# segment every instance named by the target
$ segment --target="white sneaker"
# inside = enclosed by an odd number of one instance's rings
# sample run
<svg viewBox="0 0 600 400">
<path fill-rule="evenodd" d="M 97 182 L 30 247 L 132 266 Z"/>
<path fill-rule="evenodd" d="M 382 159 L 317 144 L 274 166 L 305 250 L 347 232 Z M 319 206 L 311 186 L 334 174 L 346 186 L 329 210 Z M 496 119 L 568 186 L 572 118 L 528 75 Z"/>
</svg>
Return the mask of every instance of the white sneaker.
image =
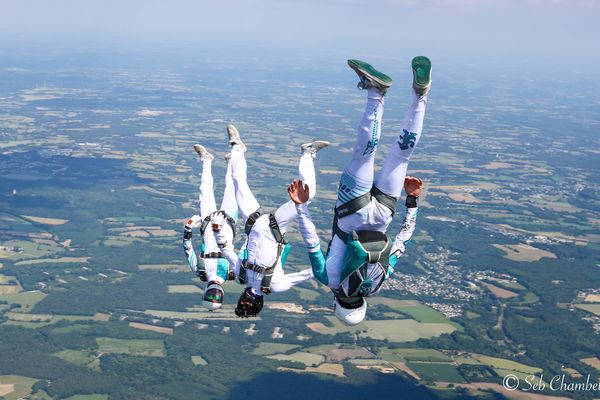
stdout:
<svg viewBox="0 0 600 400">
<path fill-rule="evenodd" d="M 206 148 L 203 146 L 199 144 L 195 144 L 193 147 L 196 152 L 199 156 L 201 161 L 206 160 L 213 160 L 214 156 L 208 152 Z"/>
<path fill-rule="evenodd" d="M 330 142 L 317 140 L 312 142 L 302 144 L 301 149 L 302 153 L 309 154 L 314 158 L 315 156 L 316 158 L 316 153 L 320 150 L 330 145 Z"/>
<path fill-rule="evenodd" d="M 247 149 L 245 145 L 242 141 L 240 137 L 239 133 L 237 129 L 234 125 L 230 124 L 227 126 L 227 130 L 229 142 L 230 147 L 233 147 L 235 145 L 239 145 L 244 153 Z"/>
</svg>

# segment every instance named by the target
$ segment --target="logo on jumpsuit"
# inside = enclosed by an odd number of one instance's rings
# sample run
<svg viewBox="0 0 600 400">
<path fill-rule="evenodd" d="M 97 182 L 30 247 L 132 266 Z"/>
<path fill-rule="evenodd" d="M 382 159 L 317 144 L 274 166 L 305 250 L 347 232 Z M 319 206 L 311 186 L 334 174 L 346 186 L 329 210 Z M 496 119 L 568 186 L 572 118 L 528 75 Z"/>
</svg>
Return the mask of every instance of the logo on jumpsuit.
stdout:
<svg viewBox="0 0 600 400">
<path fill-rule="evenodd" d="M 377 118 L 377 112 L 375 109 L 374 116 L 374 121 L 371 140 L 369 140 L 365 149 L 363 153 L 363 156 L 372 154 L 375 151 L 379 141 L 378 133 L 377 135 L 379 125 L 379 121 Z"/>
<path fill-rule="evenodd" d="M 404 134 L 400 134 L 398 143 L 401 150 L 407 150 L 409 147 L 412 148 L 414 147 L 416 139 L 416 133 L 410 132 L 409 133 L 406 129 L 402 129 Z"/>
</svg>

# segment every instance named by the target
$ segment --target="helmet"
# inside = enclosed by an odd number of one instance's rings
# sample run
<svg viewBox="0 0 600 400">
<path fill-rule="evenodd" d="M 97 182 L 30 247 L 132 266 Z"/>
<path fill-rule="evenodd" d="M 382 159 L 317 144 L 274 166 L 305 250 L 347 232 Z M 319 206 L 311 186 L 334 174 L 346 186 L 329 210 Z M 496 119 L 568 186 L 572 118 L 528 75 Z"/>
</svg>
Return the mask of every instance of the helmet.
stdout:
<svg viewBox="0 0 600 400">
<path fill-rule="evenodd" d="M 335 316 L 341 321 L 345 324 L 350 326 L 358 324 L 364 320 L 366 313 L 367 303 L 365 299 L 359 296 L 360 301 L 359 301 L 354 304 L 349 304 L 341 300 L 336 296 L 334 302 L 335 312 Z"/>
<path fill-rule="evenodd" d="M 239 298 L 235 313 L 238 317 L 243 318 L 253 317 L 257 316 L 263 307 L 263 296 L 253 294 L 251 288 L 247 287 Z"/>
<path fill-rule="evenodd" d="M 217 282 L 212 281 L 208 285 L 205 291 L 203 296 L 202 305 L 209 310 L 214 310 L 218 309 L 222 306 L 224 291 L 221 285 Z"/>
</svg>

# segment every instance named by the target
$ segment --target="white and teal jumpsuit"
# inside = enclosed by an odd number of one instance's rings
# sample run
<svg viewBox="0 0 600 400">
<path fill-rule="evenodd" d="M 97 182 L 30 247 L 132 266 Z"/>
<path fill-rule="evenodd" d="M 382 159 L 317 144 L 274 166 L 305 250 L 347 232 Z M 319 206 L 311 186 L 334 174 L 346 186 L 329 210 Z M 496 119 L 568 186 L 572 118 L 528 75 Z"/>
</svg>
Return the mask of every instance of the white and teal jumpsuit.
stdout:
<svg viewBox="0 0 600 400">
<path fill-rule="evenodd" d="M 384 105 L 384 96 L 374 89 L 369 89 L 366 108 L 357 132 L 357 140 L 352 153 L 352 157 L 346 166 L 340 179 L 336 208 L 370 191 L 375 187 L 385 194 L 398 199 L 402 191 L 410 157 L 420 138 L 422 130 L 427 99 L 426 95 L 418 96 L 413 91 L 411 104 L 402 123 L 400 132 L 378 175 L 374 177 L 374 161 L 379 142 Z M 347 244 L 336 235 L 333 236 L 328 252 L 324 254 L 321 249 L 315 226 L 310 217 L 307 204 L 296 205 L 299 220 L 300 230 L 308 250 L 312 268 L 316 279 L 337 292 L 340 285 L 340 278 L 344 265 L 344 257 Z M 345 232 L 360 231 L 373 231 L 386 232 L 392 220 L 393 212 L 373 196 L 370 203 L 356 212 L 339 219 L 338 227 Z M 380 278 L 385 279 L 394 269 L 400 256 L 404 253 L 406 244 L 414 232 L 418 208 L 407 208 L 402 229 L 395 238 L 390 255 L 390 267 L 387 275 Z"/>
<path fill-rule="evenodd" d="M 282 292 L 313 277 L 312 269 L 310 268 L 294 273 L 284 273 L 285 255 L 278 257 L 278 245 L 269 226 L 269 214 L 263 214 L 257 219 L 248 235 L 245 245 L 240 255 L 236 254 L 232 242 L 221 233 L 217 233 L 217 239 L 219 243 L 227 243 L 220 251 L 230 261 L 230 266 L 238 276 L 243 260 L 266 269 L 275 265 L 270 285 L 270 292 Z M 231 154 L 232 174 L 235 191 L 235 196 L 244 224 L 255 211 L 259 210 L 260 206 L 249 187 L 247 180 L 247 164 L 244 151 L 240 145 L 233 145 Z M 302 154 L 299 163 L 299 177 L 310 186 L 312 200 L 316 191 L 316 182 L 313 158 L 311 154 Z M 281 233 L 285 234 L 290 223 L 298 217 L 293 201 L 288 201 L 277 209 L 274 215 Z M 247 287 L 251 288 L 253 295 L 262 296 L 261 285 L 263 277 L 262 273 L 246 269 Z"/>
<path fill-rule="evenodd" d="M 184 235 L 183 245 L 190 269 L 197 275 L 200 261 L 204 265 L 207 281 L 221 284 L 227 279 L 229 271 L 229 261 L 223 257 L 215 257 L 220 253 L 214 233 L 209 222 L 203 234 L 200 254 L 196 254 L 192 244 L 191 236 L 188 240 Z M 193 229 L 198 229 L 204 219 L 217 211 L 213 185 L 214 181 L 212 173 L 212 159 L 203 159 L 202 164 L 201 181 L 199 189 L 199 203 L 200 215 L 195 215 L 186 223 Z M 235 196 L 231 160 L 227 164 L 227 170 L 225 180 L 225 187 L 220 210 L 224 211 L 235 221 L 238 215 L 238 209 Z M 221 233 L 230 244 L 234 242 L 234 233 L 232 227 L 227 223 L 221 228 Z"/>
</svg>

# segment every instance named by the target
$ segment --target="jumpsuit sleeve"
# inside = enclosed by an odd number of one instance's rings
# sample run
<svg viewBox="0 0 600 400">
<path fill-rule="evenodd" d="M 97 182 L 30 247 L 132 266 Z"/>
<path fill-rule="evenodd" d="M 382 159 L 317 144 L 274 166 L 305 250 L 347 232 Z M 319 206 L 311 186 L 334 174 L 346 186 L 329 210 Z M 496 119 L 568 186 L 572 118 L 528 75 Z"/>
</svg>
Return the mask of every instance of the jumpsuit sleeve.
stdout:
<svg viewBox="0 0 600 400">
<path fill-rule="evenodd" d="M 393 243 L 390 255 L 389 263 L 390 267 L 388 274 L 388 276 L 392 274 L 400 256 L 404 253 L 409 242 L 414 232 L 416 224 L 416 219 L 418 212 L 418 207 L 407 207 L 405 217 L 400 231 L 396 236 Z"/>
<path fill-rule="evenodd" d="M 309 253 L 309 257 L 314 277 L 321 283 L 327 285 L 328 281 L 326 266 L 326 259 L 320 247 L 320 241 L 314 224 L 311 219 L 307 204 L 296 205 L 299 225 L 301 234 Z"/>
<path fill-rule="evenodd" d="M 229 262 L 229 268 L 237 274 L 239 270 L 238 264 L 239 260 L 238 254 L 236 254 L 232 238 L 228 239 L 224 229 L 220 231 L 215 233 L 215 238 L 222 254 Z"/>
<path fill-rule="evenodd" d="M 189 219 L 184 227 L 183 240 L 183 247 L 190 270 L 194 273 L 197 273 L 198 269 L 198 259 L 193 247 L 192 242 L 192 229 L 197 223 L 199 216 L 195 215 Z"/>
</svg>

